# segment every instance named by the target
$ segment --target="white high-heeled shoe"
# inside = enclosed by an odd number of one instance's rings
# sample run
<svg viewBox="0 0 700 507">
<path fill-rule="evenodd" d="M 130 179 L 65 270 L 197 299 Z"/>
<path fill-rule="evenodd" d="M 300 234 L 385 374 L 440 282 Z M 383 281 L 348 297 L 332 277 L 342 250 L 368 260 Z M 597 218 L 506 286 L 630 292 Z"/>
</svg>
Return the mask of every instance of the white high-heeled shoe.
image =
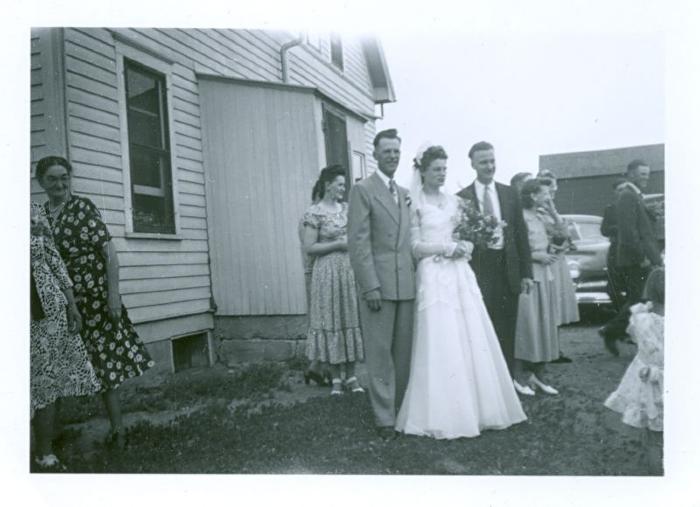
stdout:
<svg viewBox="0 0 700 507">
<path fill-rule="evenodd" d="M 513 383 L 515 390 L 519 393 L 523 395 L 532 396 L 536 395 L 535 394 L 534 390 L 529 386 L 526 385 L 524 386 L 520 384 L 514 379 L 513 378 Z"/>
<path fill-rule="evenodd" d="M 544 383 L 540 380 L 533 374 L 530 378 L 529 382 L 546 393 L 551 395 L 555 395 L 559 394 L 558 390 L 551 386 Z"/>
</svg>

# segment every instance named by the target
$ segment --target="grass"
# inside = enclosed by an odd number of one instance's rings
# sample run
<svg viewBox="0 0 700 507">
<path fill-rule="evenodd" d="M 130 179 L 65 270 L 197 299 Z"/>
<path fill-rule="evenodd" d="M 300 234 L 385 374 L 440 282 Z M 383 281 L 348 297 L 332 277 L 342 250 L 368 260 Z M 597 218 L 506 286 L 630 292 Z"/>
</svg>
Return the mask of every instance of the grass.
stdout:
<svg viewBox="0 0 700 507">
<path fill-rule="evenodd" d="M 69 442 L 58 452 L 70 472 L 153 473 L 230 473 L 369 474 L 648 475 L 661 473 L 659 462 L 653 470 L 646 465 L 641 431 L 621 425 L 618 416 L 602 406 L 602 401 L 615 386 L 634 352 L 626 349 L 618 360 L 604 353 L 597 342 L 591 343 L 592 328 L 568 329 L 565 352 L 575 358 L 573 364 L 551 366 L 550 381 L 560 389 L 560 396 L 540 396 L 522 399 L 529 420 L 504 431 L 485 431 L 479 438 L 442 441 L 406 435 L 387 443 L 376 438 L 368 395 L 345 395 L 337 398 L 324 395 L 289 405 L 273 405 L 272 392 L 301 390 L 290 376 L 290 364 L 258 364 L 230 374 L 226 368 L 206 369 L 179 377 L 162 386 L 124 390 L 125 411 L 173 409 L 198 404 L 202 409 L 161 426 L 141 422 L 130 429 L 127 449 L 110 452 L 99 446 L 86 455 Z M 82 409 L 66 413 L 69 418 L 80 419 L 90 412 Z M 293 364 L 292 370 L 303 369 L 304 364 Z M 235 411 L 230 408 L 233 399 L 238 401 Z"/>
</svg>

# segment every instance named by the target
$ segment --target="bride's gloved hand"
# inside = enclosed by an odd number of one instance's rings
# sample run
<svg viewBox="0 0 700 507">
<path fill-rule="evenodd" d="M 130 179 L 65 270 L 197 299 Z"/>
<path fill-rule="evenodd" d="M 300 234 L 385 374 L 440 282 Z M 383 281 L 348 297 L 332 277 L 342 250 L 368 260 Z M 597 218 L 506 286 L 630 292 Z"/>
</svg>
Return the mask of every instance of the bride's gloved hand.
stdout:
<svg viewBox="0 0 700 507">
<path fill-rule="evenodd" d="M 471 254 L 473 250 L 473 244 L 469 242 L 465 241 L 459 241 L 456 246 L 451 256 L 454 258 L 465 258 L 469 261 L 471 258 Z"/>
</svg>

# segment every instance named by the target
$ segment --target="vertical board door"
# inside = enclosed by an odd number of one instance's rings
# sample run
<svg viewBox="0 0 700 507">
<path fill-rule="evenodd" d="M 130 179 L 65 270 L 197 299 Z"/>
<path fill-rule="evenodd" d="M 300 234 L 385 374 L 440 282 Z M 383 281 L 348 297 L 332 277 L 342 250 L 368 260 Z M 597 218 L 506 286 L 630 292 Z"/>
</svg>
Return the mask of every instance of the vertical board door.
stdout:
<svg viewBox="0 0 700 507">
<path fill-rule="evenodd" d="M 310 201 L 311 191 L 318 175 L 318 151 L 313 92 L 302 89 L 282 86 L 270 87 L 259 84 L 200 76 L 199 90 L 201 103 L 212 282 L 218 315 L 283 315 L 306 313 L 305 286 L 298 231 L 299 222 Z"/>
</svg>

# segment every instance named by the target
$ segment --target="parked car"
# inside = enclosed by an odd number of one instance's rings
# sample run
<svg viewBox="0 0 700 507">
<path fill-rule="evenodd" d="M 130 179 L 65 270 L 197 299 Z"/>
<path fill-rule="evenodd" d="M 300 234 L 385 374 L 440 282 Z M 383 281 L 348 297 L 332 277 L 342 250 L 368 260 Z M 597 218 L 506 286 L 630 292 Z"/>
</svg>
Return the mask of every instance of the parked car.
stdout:
<svg viewBox="0 0 700 507">
<path fill-rule="evenodd" d="M 603 236 L 600 231 L 602 217 L 593 215 L 563 215 L 563 218 L 569 222 L 569 231 L 575 248 L 566 254 L 569 269 L 576 288 L 576 295 L 579 305 L 611 306 L 613 302 L 608 291 L 607 255 L 610 244 L 609 239 Z"/>
</svg>

